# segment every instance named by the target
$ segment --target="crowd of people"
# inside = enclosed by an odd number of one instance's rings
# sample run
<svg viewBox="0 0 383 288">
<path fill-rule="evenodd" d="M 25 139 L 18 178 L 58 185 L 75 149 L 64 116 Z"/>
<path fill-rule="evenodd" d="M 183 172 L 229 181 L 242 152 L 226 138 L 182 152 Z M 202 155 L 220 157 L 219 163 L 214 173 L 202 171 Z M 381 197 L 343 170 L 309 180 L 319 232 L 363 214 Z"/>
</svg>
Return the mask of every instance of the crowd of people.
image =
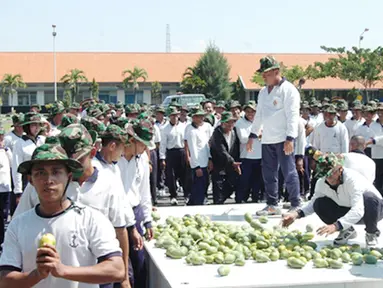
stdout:
<svg viewBox="0 0 383 288">
<path fill-rule="evenodd" d="M 281 199 L 286 202 L 287 213 L 282 216 L 285 227 L 300 218 L 316 212 L 326 225 L 319 230 L 318 234 L 330 234 L 340 231 L 335 243 L 342 244 L 357 236 L 353 225 L 363 219 L 366 226 L 366 241 L 368 245 L 375 245 L 379 236 L 377 223 L 383 216 L 383 105 L 372 100 L 364 105 L 358 101 L 348 104 L 344 99 L 331 104 L 329 99 L 301 101 L 297 88 L 281 76 L 278 62 L 272 56 L 261 58 L 260 69 L 266 85 L 260 91 L 257 104 L 252 100 L 243 105 L 236 101 L 216 101 L 208 99 L 196 107 L 180 106 L 174 101 L 168 107 L 131 104 L 124 107 L 123 103 L 109 104 L 89 98 L 66 109 L 60 101 L 47 105 L 48 117 L 41 116 L 39 105 L 33 105 L 29 113 L 12 115 L 13 129 L 7 133 L 0 127 L 0 200 L 4 221 L 0 221 L 0 240 L 3 244 L 0 261 L 1 283 L 5 287 L 86 287 L 68 283 L 80 282 L 97 284 L 116 283 L 107 287 L 146 287 L 147 278 L 143 242 L 153 238 L 151 212 L 157 204 L 158 197 L 169 197 L 170 205 L 178 205 L 181 192 L 187 205 L 208 205 L 208 185 L 212 184 L 213 204 L 222 204 L 232 196 L 236 203 L 266 202 L 265 208 L 257 211 L 257 215 L 281 215 L 282 211 L 278 205 Z M 38 239 L 46 232 L 56 235 L 56 246 L 48 245 L 38 248 Z M 11 214 L 12 218 L 4 238 L 4 224 Z M 301 206 L 306 199 L 311 199 L 309 203 Z"/>
</svg>

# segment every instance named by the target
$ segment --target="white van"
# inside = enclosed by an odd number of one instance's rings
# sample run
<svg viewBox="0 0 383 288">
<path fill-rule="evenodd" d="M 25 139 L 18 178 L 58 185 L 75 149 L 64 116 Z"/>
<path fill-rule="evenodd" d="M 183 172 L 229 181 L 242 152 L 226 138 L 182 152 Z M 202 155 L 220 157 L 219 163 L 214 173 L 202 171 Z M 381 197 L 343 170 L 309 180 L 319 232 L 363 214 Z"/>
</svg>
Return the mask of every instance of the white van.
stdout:
<svg viewBox="0 0 383 288">
<path fill-rule="evenodd" d="M 169 106 L 174 100 L 178 105 L 190 107 L 195 106 L 201 103 L 202 101 L 206 99 L 205 95 L 201 94 L 182 94 L 178 95 L 171 95 L 166 97 L 162 104 L 165 107 Z"/>
</svg>

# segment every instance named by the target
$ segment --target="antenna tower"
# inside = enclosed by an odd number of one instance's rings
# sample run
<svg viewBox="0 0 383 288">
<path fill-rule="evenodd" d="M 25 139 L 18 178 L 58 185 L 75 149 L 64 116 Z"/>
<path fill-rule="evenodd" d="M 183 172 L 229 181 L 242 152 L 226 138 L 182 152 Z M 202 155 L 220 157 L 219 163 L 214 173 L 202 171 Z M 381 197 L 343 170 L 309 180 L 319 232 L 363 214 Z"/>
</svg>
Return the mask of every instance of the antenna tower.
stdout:
<svg viewBox="0 0 383 288">
<path fill-rule="evenodd" d="M 170 26 L 168 23 L 166 26 L 166 53 L 170 53 L 171 51 L 171 41 Z"/>
</svg>

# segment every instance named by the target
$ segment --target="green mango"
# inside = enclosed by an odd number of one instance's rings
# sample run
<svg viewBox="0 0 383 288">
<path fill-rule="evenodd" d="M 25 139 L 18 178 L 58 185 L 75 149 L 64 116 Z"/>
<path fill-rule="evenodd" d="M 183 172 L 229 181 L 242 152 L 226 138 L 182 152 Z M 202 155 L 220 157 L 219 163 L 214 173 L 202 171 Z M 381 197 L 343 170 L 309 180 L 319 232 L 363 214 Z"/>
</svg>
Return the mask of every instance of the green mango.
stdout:
<svg viewBox="0 0 383 288">
<path fill-rule="evenodd" d="M 314 242 L 309 241 L 304 244 L 313 248 L 315 251 L 317 248 L 317 244 Z"/>
<path fill-rule="evenodd" d="M 215 259 L 214 255 L 206 255 L 205 258 L 206 264 L 213 264 Z"/>
<path fill-rule="evenodd" d="M 255 261 L 259 263 L 266 263 L 270 261 L 269 257 L 264 253 L 263 252 L 259 252 L 257 253 L 256 254 Z"/>
<path fill-rule="evenodd" d="M 201 250 L 207 250 L 211 247 L 210 246 L 208 243 L 204 242 L 199 242 L 198 244 L 198 248 Z"/>
<path fill-rule="evenodd" d="M 251 223 L 253 219 L 252 215 L 249 213 L 245 213 L 244 217 L 246 222 Z"/>
<path fill-rule="evenodd" d="M 261 223 L 257 220 L 253 220 L 250 222 L 250 226 L 256 230 L 261 230 L 261 232 L 264 228 Z"/>
<path fill-rule="evenodd" d="M 293 257 L 298 258 L 302 255 L 298 252 L 296 251 L 294 251 L 292 252 L 290 257 Z"/>
<path fill-rule="evenodd" d="M 268 217 L 266 216 L 260 216 L 258 219 L 260 223 L 264 224 L 268 223 Z"/>
<path fill-rule="evenodd" d="M 308 261 L 312 260 L 312 258 L 313 258 L 311 253 L 307 251 L 303 253 L 302 256 Z"/>
<path fill-rule="evenodd" d="M 304 241 L 304 242 L 312 240 L 315 236 L 314 233 L 310 232 L 308 232 L 302 235 L 302 241 Z"/>
<path fill-rule="evenodd" d="M 348 263 L 351 262 L 351 257 L 349 253 L 345 252 L 344 252 L 341 257 L 342 258 L 342 262 L 344 263 Z"/>
<path fill-rule="evenodd" d="M 292 252 L 288 250 L 283 250 L 282 252 L 281 250 L 280 257 L 282 259 L 287 259 L 292 256 L 291 255 Z"/>
<path fill-rule="evenodd" d="M 218 251 L 217 247 L 211 246 L 206 250 L 206 251 L 208 255 L 211 255 L 217 253 Z"/>
<path fill-rule="evenodd" d="M 314 229 L 313 225 L 309 224 L 307 224 L 306 227 L 306 232 L 313 232 L 314 230 Z"/>
<path fill-rule="evenodd" d="M 265 249 L 269 247 L 269 244 L 265 241 L 258 241 L 256 242 L 257 244 L 257 249 Z"/>
<path fill-rule="evenodd" d="M 217 264 L 223 264 L 224 260 L 224 256 L 221 254 L 218 254 L 214 255 L 214 262 Z"/>
<path fill-rule="evenodd" d="M 167 256 L 173 259 L 180 259 L 185 256 L 183 252 L 180 248 L 181 247 L 171 246 L 167 248 L 166 252 L 166 256 Z"/>
<path fill-rule="evenodd" d="M 227 276 L 230 272 L 230 267 L 226 266 L 220 266 L 217 271 L 220 276 Z"/>
<path fill-rule="evenodd" d="M 244 266 L 246 262 L 245 259 L 246 258 L 240 257 L 242 258 L 237 258 L 235 261 L 235 265 L 238 266 Z"/>
<path fill-rule="evenodd" d="M 318 259 L 314 259 L 313 262 L 315 267 L 318 268 L 327 268 L 329 265 L 326 259 L 320 258 L 316 258 Z"/>
<path fill-rule="evenodd" d="M 363 256 L 360 254 L 358 253 L 356 254 L 351 257 L 353 265 L 358 266 L 362 265 L 364 261 Z"/>
<path fill-rule="evenodd" d="M 377 264 L 377 257 L 376 257 L 373 255 L 366 254 L 365 256 L 364 254 L 364 260 L 366 264 L 374 265 Z"/>
<path fill-rule="evenodd" d="M 379 251 L 375 250 L 371 250 L 370 254 L 376 257 L 377 259 L 381 259 L 382 257 L 382 255 Z"/>
<path fill-rule="evenodd" d="M 330 255 L 332 259 L 337 260 L 342 256 L 342 251 L 340 249 L 336 248 L 335 248 L 331 251 L 331 254 Z"/>
<path fill-rule="evenodd" d="M 273 251 L 275 252 L 271 252 L 269 257 L 271 261 L 275 261 L 279 260 L 280 256 L 280 253 L 277 251 Z"/>
<path fill-rule="evenodd" d="M 330 259 L 328 260 L 329 266 L 330 268 L 335 269 L 341 269 L 343 267 L 343 263 L 340 261 L 332 259 Z"/>
<path fill-rule="evenodd" d="M 294 257 L 290 257 L 289 259 L 288 257 L 287 263 L 289 267 L 295 269 L 299 269 L 303 268 L 306 264 L 305 262 L 300 259 Z"/>
</svg>

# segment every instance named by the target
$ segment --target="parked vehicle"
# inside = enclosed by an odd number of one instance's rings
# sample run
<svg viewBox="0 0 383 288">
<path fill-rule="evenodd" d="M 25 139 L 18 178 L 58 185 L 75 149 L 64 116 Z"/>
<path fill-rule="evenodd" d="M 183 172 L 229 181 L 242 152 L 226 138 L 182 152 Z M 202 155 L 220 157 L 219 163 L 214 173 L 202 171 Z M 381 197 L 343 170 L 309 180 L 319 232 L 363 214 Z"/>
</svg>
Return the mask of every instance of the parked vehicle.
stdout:
<svg viewBox="0 0 383 288">
<path fill-rule="evenodd" d="M 171 95 L 166 97 L 162 104 L 165 107 L 169 106 L 172 102 L 176 102 L 178 105 L 190 107 L 195 106 L 199 104 L 204 100 L 206 99 L 205 95 L 201 94 L 182 94 L 178 95 Z"/>
</svg>

